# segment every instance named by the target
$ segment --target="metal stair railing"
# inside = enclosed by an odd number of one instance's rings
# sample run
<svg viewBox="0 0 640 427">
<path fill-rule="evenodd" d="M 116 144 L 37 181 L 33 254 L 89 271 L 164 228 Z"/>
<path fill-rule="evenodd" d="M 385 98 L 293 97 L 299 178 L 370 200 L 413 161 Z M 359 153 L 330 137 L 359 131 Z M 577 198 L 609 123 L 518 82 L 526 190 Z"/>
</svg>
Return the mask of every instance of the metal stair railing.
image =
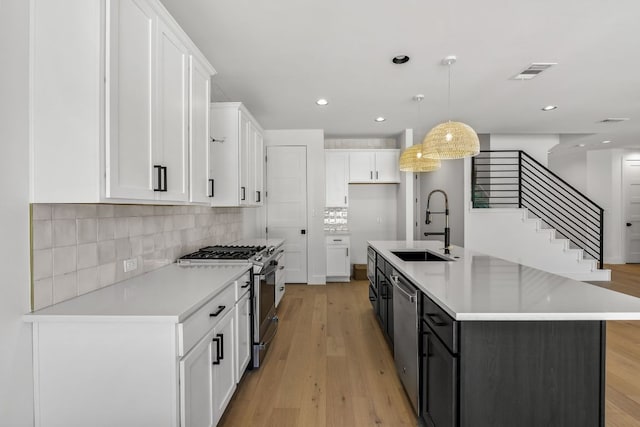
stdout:
<svg viewBox="0 0 640 427">
<path fill-rule="evenodd" d="M 477 208 L 494 208 L 501 207 L 526 208 L 546 224 L 554 228 L 560 237 L 565 238 L 598 262 L 598 268 L 603 269 L 604 209 L 522 150 L 490 150 L 481 152 L 478 156 L 472 157 L 472 207 Z"/>
</svg>

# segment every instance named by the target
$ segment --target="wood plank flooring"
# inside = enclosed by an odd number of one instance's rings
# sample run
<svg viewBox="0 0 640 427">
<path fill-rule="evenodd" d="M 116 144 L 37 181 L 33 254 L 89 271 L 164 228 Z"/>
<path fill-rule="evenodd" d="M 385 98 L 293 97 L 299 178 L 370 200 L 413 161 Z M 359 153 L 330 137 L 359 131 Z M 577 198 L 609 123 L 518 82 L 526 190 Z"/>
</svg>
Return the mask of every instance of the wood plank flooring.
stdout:
<svg viewBox="0 0 640 427">
<path fill-rule="evenodd" d="M 417 421 L 395 372 L 392 356 L 383 337 L 368 300 L 368 281 L 353 281 L 345 284 L 332 283 L 324 286 L 289 285 L 278 311 L 280 322 L 278 334 L 260 369 L 247 372 L 219 425 L 224 427 L 255 426 L 293 427 L 304 426 L 332 427 L 381 426 L 416 426 Z M 606 427 L 640 427 L 640 321 L 607 322 Z M 640 265 L 611 265 L 613 281 L 594 283 L 601 286 L 640 297 Z"/>
</svg>

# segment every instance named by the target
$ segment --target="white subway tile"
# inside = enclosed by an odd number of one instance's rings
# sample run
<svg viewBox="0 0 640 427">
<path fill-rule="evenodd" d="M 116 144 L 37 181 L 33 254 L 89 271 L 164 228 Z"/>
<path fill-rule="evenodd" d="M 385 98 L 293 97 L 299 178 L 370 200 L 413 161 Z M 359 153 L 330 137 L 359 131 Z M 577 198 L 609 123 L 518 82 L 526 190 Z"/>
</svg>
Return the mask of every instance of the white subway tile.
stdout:
<svg viewBox="0 0 640 427">
<path fill-rule="evenodd" d="M 77 278 L 78 296 L 92 291 L 99 288 L 98 271 L 98 267 L 91 267 L 93 268 L 81 269 L 77 271 Z"/>
<path fill-rule="evenodd" d="M 82 219 L 77 219 L 77 242 L 80 244 L 84 243 L 97 242 L 97 218 L 84 218 Z"/>
<path fill-rule="evenodd" d="M 32 204 L 32 220 L 52 220 L 52 206 L 49 204 Z"/>
<path fill-rule="evenodd" d="M 48 278 L 34 281 L 33 296 L 34 306 L 34 310 L 36 310 L 49 306 L 53 304 L 53 277 Z"/>
<path fill-rule="evenodd" d="M 100 218 L 109 218 L 114 217 L 114 205 L 105 204 L 101 204 L 97 206 L 97 217 Z"/>
<path fill-rule="evenodd" d="M 106 241 L 98 242 L 98 264 L 100 265 L 110 263 L 115 261 L 116 257 L 115 244 L 115 240 L 110 240 Z"/>
<path fill-rule="evenodd" d="M 132 254 L 132 249 L 130 241 L 128 238 L 126 238 L 115 240 L 116 260 L 123 260 L 131 258 Z"/>
<path fill-rule="evenodd" d="M 55 275 L 53 279 L 53 300 L 54 304 L 63 301 L 70 299 L 78 295 L 78 290 L 76 272 L 60 275 Z"/>
<path fill-rule="evenodd" d="M 37 250 L 33 251 L 33 275 L 35 280 L 51 277 L 53 276 L 53 264 L 52 249 L 47 249 L 45 250 Z"/>
<path fill-rule="evenodd" d="M 131 237 L 139 236 L 143 234 L 143 222 L 142 217 L 129 217 L 128 219 L 129 235 Z"/>
<path fill-rule="evenodd" d="M 93 204 L 76 204 L 75 207 L 76 214 L 76 218 L 97 218 L 97 205 Z"/>
<path fill-rule="evenodd" d="M 77 243 L 76 236 L 76 219 L 63 219 L 59 220 L 53 220 L 53 246 L 56 247 L 72 245 Z"/>
<path fill-rule="evenodd" d="M 77 269 L 84 269 L 90 267 L 94 267 L 98 265 L 98 254 L 97 243 L 87 243 L 89 244 L 80 245 L 78 246 L 77 261 Z"/>
<path fill-rule="evenodd" d="M 53 206 L 53 219 L 76 219 L 76 214 L 75 205 L 65 204 L 57 204 Z"/>
<path fill-rule="evenodd" d="M 99 218 L 97 223 L 98 229 L 97 235 L 98 241 L 111 240 L 115 238 L 115 218 Z M 128 230 L 127 232 L 121 237 L 126 237 L 128 234 Z"/>
<path fill-rule="evenodd" d="M 112 263 L 110 263 L 98 266 L 98 270 L 99 286 L 102 287 L 110 285 L 116 282 L 116 266 L 115 262 Z"/>
<path fill-rule="evenodd" d="M 128 217 L 118 217 L 114 219 L 115 227 L 115 238 L 120 238 L 129 237 Z"/>
<path fill-rule="evenodd" d="M 53 273 L 54 277 L 68 273 L 73 272 L 77 269 L 77 246 L 67 246 L 65 247 L 55 247 L 53 250 Z M 55 279 L 54 281 L 54 288 L 55 286 Z M 54 299 L 55 297 L 55 291 L 54 293 Z"/>
<path fill-rule="evenodd" d="M 36 220 L 32 222 L 32 230 L 33 248 L 34 250 L 45 249 L 51 248 L 53 240 L 52 221 L 50 220 Z"/>
</svg>

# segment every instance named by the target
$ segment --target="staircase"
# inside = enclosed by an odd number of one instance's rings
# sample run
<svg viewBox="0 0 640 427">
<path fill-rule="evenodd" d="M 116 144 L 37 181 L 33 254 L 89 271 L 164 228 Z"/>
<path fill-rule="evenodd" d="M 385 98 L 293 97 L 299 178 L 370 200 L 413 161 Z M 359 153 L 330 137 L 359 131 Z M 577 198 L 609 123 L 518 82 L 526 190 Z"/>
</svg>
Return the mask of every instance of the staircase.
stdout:
<svg viewBox="0 0 640 427">
<path fill-rule="evenodd" d="M 603 209 L 523 151 L 484 151 L 471 160 L 472 210 L 466 220 L 467 224 L 465 240 L 470 248 L 495 256 L 581 281 L 610 281 L 610 270 L 603 269 Z"/>
</svg>

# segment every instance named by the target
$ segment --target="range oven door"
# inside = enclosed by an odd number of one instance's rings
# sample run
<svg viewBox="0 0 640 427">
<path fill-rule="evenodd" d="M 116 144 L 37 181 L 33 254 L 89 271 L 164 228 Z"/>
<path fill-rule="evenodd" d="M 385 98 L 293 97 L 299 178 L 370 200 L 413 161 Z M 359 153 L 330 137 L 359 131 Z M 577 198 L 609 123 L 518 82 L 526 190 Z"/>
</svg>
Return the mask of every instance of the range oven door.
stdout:
<svg viewBox="0 0 640 427">
<path fill-rule="evenodd" d="M 253 367 L 258 368 L 267 351 L 270 344 L 276 334 L 278 321 L 275 309 L 275 297 L 276 273 L 278 266 L 277 261 L 271 261 L 258 273 L 254 277 L 255 288 L 254 309 L 254 338 Z"/>
</svg>

